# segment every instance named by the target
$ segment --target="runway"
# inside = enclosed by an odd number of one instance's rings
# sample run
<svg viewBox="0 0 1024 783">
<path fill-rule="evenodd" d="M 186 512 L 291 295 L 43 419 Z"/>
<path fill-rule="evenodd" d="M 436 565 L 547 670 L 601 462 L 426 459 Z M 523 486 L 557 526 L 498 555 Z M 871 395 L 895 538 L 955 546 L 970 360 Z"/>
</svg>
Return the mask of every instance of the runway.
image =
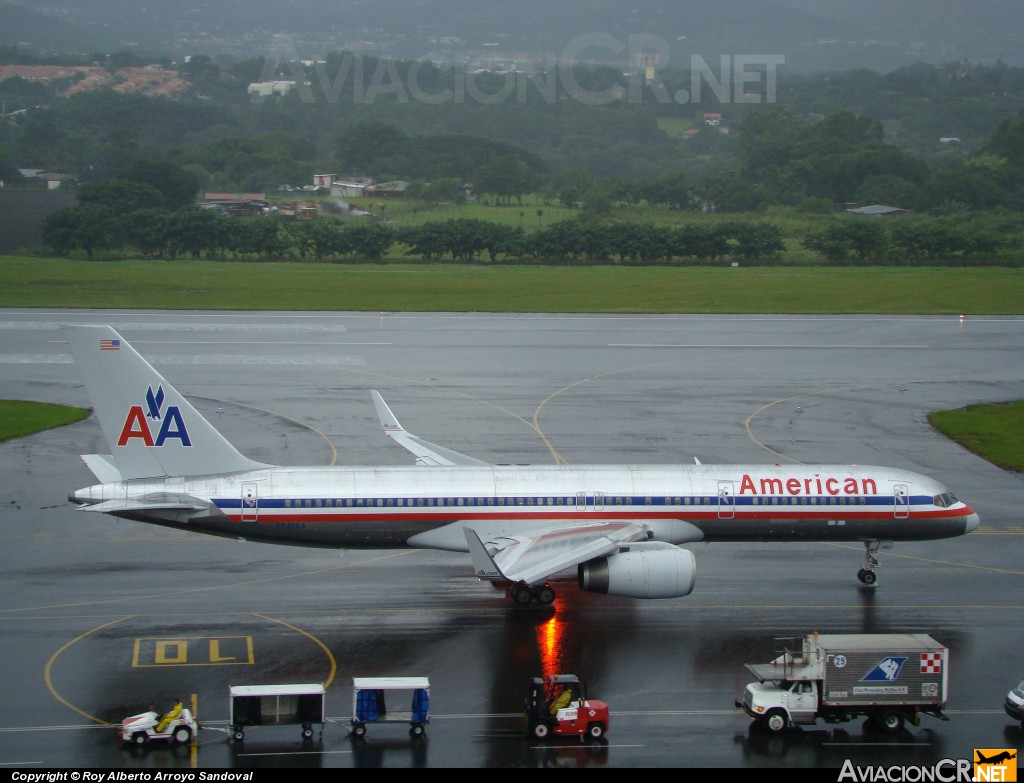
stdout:
<svg viewBox="0 0 1024 783">
<path fill-rule="evenodd" d="M 0 445 L 0 629 L 5 709 L 0 718 L 0 766 L 12 768 L 252 769 L 290 767 L 541 767 L 840 768 L 847 758 L 860 765 L 932 765 L 946 758 L 972 758 L 974 748 L 1022 748 L 1022 729 L 1002 712 L 1004 695 L 1022 676 L 1024 477 L 996 468 L 943 438 L 927 424 L 927 412 L 1024 398 L 1024 317 L 485 315 L 481 314 L 38 311 L 0 312 L 0 398 L 90 405 L 58 330 L 61 323 L 110 323 L 248 457 L 276 464 L 409 464 L 410 455 L 381 433 L 369 394 L 377 388 L 408 431 L 466 454 L 498 463 L 826 462 L 887 465 L 925 473 L 946 484 L 981 515 L 981 528 L 965 538 L 897 545 L 880 556 L 879 583 L 869 588 L 856 580 L 864 550 L 857 544 L 696 544 L 697 586 L 685 599 L 642 601 L 580 592 L 568 573 L 554 608 L 515 609 L 500 591 L 474 579 L 467 555 L 416 550 L 330 551 L 228 541 L 75 511 L 66 494 L 95 481 L 78 455 L 108 451 L 95 419 Z M 732 705 L 749 678 L 743 664 L 774 658 L 774 639 L 814 632 L 917 632 L 930 634 L 951 649 L 949 722 L 928 718 L 896 735 L 881 735 L 861 721 L 796 729 L 776 737 L 754 732 Z M 612 708 L 606 743 L 526 739 L 521 727 L 528 678 L 554 672 L 575 672 Z M 311 743 L 303 743 L 297 726 L 254 727 L 241 744 L 227 737 L 229 685 L 325 682 L 329 720 Z M 353 676 L 428 676 L 431 683 L 431 719 L 425 740 L 413 740 L 403 726 L 371 726 L 362 743 L 347 738 Z M 195 701 L 203 729 L 189 746 L 123 748 L 112 725 L 152 704 L 165 710 L 176 697 Z"/>
</svg>

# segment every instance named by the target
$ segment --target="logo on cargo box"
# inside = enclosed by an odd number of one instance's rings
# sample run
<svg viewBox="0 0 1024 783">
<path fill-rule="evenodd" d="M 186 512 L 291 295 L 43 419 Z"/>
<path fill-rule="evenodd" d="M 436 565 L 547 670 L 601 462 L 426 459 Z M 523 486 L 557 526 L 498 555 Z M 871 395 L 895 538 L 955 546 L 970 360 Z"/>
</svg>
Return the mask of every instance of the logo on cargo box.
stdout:
<svg viewBox="0 0 1024 783">
<path fill-rule="evenodd" d="M 880 662 L 862 678 L 861 682 L 890 682 L 897 679 L 908 657 L 899 657 L 891 656 L 884 659 Z"/>
</svg>

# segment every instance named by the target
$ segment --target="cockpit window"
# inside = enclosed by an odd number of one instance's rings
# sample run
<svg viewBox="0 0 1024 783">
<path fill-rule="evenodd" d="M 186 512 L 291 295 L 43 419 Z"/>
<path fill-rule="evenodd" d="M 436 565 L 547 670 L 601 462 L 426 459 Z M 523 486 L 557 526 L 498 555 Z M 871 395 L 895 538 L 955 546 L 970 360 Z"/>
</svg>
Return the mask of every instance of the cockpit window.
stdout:
<svg viewBox="0 0 1024 783">
<path fill-rule="evenodd" d="M 947 492 L 933 497 L 933 504 L 942 508 L 950 507 L 960 502 L 952 493 Z"/>
</svg>

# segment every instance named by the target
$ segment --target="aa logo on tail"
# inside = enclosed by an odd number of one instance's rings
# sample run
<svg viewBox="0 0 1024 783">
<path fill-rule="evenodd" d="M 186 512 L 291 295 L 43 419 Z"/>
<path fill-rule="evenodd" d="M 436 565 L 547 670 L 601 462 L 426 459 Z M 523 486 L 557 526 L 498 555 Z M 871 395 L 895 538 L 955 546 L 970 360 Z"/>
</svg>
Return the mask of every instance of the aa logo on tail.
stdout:
<svg viewBox="0 0 1024 783">
<path fill-rule="evenodd" d="M 140 405 L 130 406 L 117 442 L 117 446 L 126 446 L 132 440 L 137 438 L 142 440 L 144 445 L 162 447 L 168 439 L 177 439 L 182 446 L 192 446 L 191 441 L 178 406 L 169 404 L 164 411 L 165 395 L 161 386 L 154 392 L 150 386 L 146 394 L 146 410 Z"/>
</svg>

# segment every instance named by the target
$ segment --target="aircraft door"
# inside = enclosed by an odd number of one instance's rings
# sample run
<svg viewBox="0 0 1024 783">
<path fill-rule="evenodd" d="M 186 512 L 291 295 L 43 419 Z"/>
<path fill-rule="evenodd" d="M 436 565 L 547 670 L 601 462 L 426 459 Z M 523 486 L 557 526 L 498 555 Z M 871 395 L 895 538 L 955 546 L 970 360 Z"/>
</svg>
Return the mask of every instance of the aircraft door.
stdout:
<svg viewBox="0 0 1024 783">
<path fill-rule="evenodd" d="M 256 482 L 242 482 L 241 487 L 241 507 L 240 522 L 254 522 L 258 521 L 258 486 Z"/>
<path fill-rule="evenodd" d="M 910 498 L 909 487 L 904 484 L 896 484 L 894 487 L 894 517 L 897 519 L 905 519 L 909 517 L 910 507 Z"/>
<path fill-rule="evenodd" d="M 601 493 L 578 492 L 576 495 L 576 507 L 578 511 L 595 511 L 604 509 L 605 495 Z"/>
<path fill-rule="evenodd" d="M 718 518 L 723 519 L 732 519 L 735 515 L 735 501 L 733 493 L 733 481 L 718 481 Z"/>
</svg>

